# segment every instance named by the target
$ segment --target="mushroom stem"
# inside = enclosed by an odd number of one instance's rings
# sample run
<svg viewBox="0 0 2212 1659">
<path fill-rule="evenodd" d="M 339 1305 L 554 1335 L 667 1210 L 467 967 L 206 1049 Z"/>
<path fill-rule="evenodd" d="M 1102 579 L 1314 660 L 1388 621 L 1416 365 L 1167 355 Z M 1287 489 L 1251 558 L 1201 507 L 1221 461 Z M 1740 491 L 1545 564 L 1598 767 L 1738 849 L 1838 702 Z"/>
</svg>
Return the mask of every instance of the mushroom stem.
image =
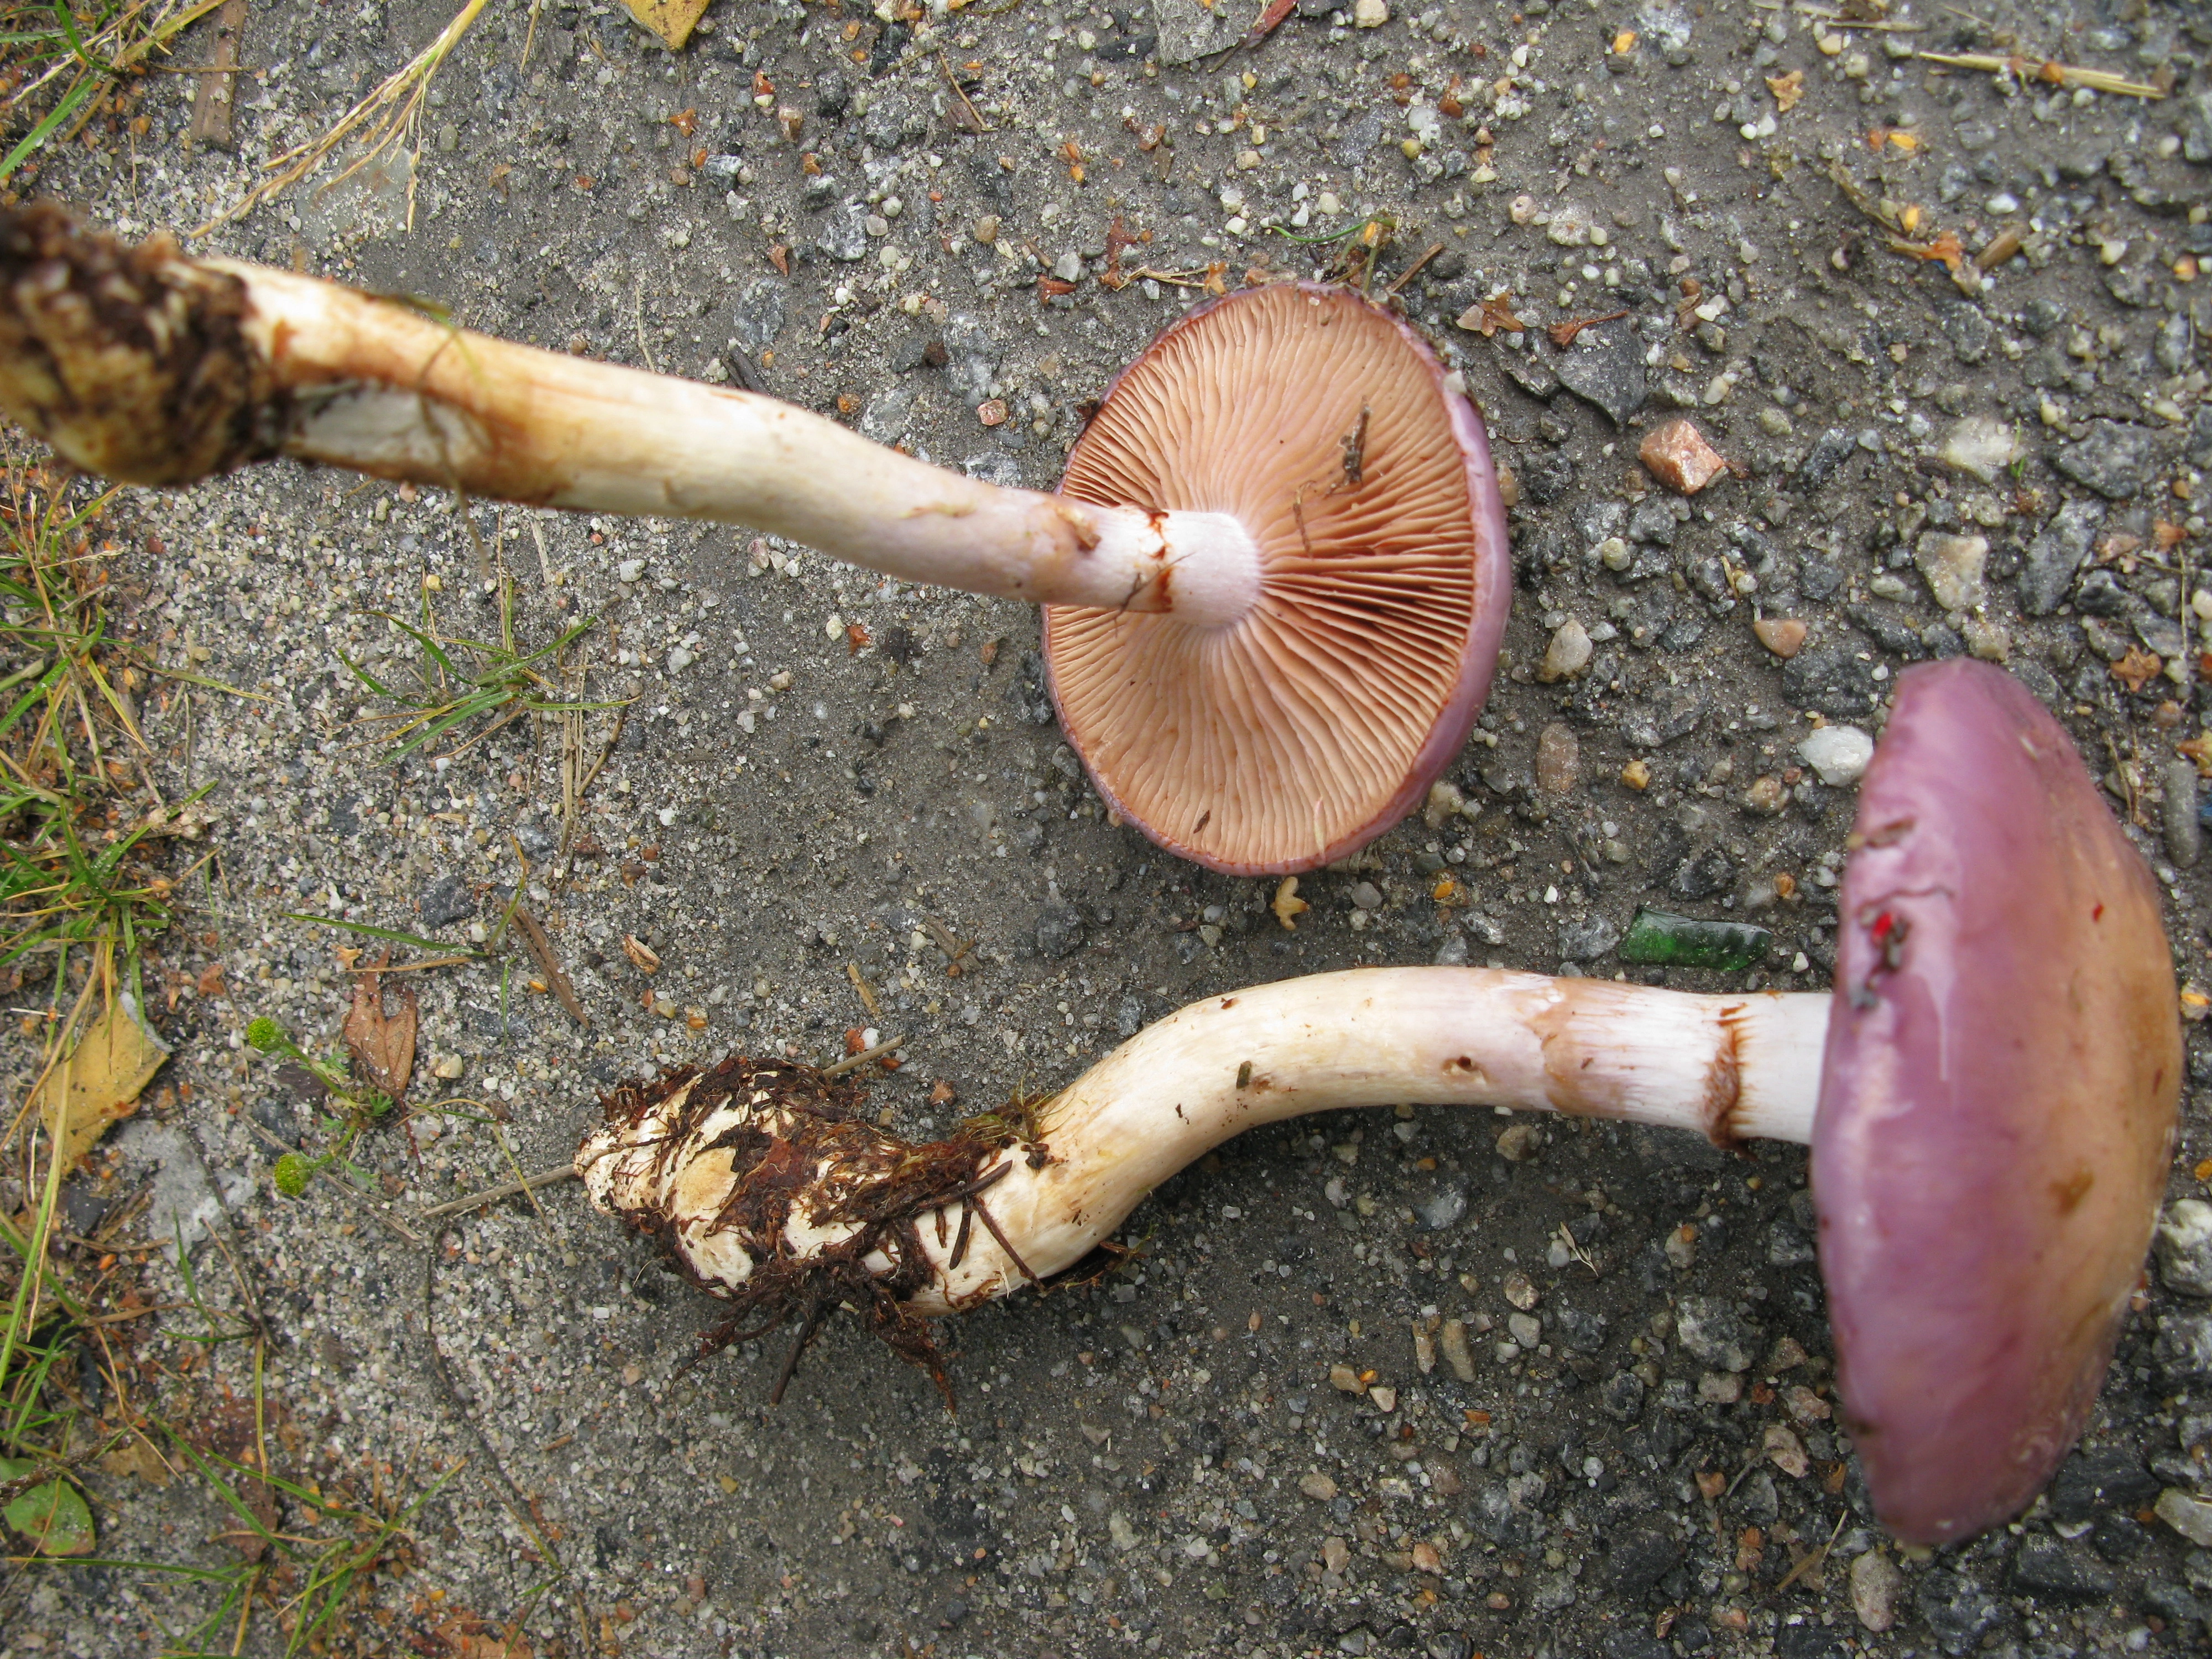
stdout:
<svg viewBox="0 0 2212 1659">
<path fill-rule="evenodd" d="M 904 1287 L 897 1300 L 915 1315 L 933 1316 L 967 1307 L 1066 1269 L 1098 1245 L 1152 1188 L 1216 1145 L 1253 1126 L 1317 1111 L 1407 1102 L 1549 1110 L 1694 1130 L 1725 1143 L 1748 1136 L 1809 1141 L 1831 1000 L 1826 994 L 1708 995 L 1492 969 L 1434 967 L 1345 971 L 1273 983 L 1192 1004 L 1127 1042 L 1030 1115 L 1021 1133 L 913 1147 L 873 1131 L 830 1137 L 770 1087 L 733 1090 L 696 1076 L 628 1113 L 614 1110 L 579 1150 L 578 1164 L 595 1204 L 660 1235 L 706 1287 L 754 1303 L 747 1281 L 773 1255 L 781 1267 L 857 1249 L 853 1266 Z M 805 1175 L 787 1212 L 755 1212 L 764 1170 L 775 1170 L 787 1191 L 794 1166 Z M 969 1164 L 948 1188 L 940 1164 L 958 1146 Z M 903 1209 L 897 1187 L 911 1170 L 927 1175 Z M 758 1232 L 734 1217 L 766 1215 Z M 914 1226 L 885 1231 L 887 1216 Z"/>
<path fill-rule="evenodd" d="M 134 249 L 79 228 L 58 209 L 38 204 L 0 216 L 0 404 L 80 467 L 130 482 L 174 485 L 276 453 L 480 496 L 571 510 L 743 523 L 901 579 L 1044 604 L 1161 613 L 1202 628 L 1241 619 L 1260 597 L 1260 550 L 1232 515 L 1097 506 L 1039 492 L 1000 488 L 921 463 L 782 401 L 516 344 L 465 331 L 426 308 L 311 277 L 225 259 L 190 260 L 158 239 Z"/>
</svg>

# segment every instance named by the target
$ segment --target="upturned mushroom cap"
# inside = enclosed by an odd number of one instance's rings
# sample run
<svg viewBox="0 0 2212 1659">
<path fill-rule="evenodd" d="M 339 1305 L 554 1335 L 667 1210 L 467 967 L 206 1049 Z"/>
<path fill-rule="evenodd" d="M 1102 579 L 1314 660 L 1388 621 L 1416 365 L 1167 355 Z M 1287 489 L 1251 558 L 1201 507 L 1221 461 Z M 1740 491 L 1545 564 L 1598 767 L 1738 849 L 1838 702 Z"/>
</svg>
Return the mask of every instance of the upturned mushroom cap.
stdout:
<svg viewBox="0 0 2212 1659">
<path fill-rule="evenodd" d="M 2100 1385 L 2151 1235 L 2170 1154 L 2182 1061 L 2177 994 L 2154 883 L 2099 796 L 2067 733 L 2002 670 L 1962 659 L 1905 672 L 1886 733 L 1863 783 L 1851 860 L 1841 889 L 1836 990 L 1811 1158 L 1844 1412 L 1881 1521 L 1903 1539 L 1933 1545 L 1961 1539 L 2004 1520 L 2029 1503 L 2077 1438 Z"/>
<path fill-rule="evenodd" d="M 1510 598 L 1510 571 L 1504 510 L 1480 417 L 1415 333 L 1386 311 L 1345 289 L 1297 283 L 1245 290 L 1197 308 L 1168 328 L 1115 383 L 1070 457 L 1061 491 L 1085 502 L 1235 514 L 1260 547 L 1261 599 L 1242 620 L 1211 629 L 1110 610 L 1047 607 L 1043 637 L 1061 724 L 1109 804 L 1169 850 L 1230 874 L 1293 873 L 1344 856 L 1407 814 L 1459 751 L 1486 696 Z"/>
</svg>

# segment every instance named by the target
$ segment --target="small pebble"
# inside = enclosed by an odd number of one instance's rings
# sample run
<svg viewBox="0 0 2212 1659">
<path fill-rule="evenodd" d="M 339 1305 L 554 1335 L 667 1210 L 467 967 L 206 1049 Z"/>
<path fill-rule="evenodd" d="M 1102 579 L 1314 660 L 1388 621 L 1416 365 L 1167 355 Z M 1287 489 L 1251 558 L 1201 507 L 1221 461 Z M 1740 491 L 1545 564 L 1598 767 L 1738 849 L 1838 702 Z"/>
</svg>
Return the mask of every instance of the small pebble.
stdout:
<svg viewBox="0 0 2212 1659">
<path fill-rule="evenodd" d="M 1444 1320 L 1438 1336 L 1438 1343 L 1446 1361 L 1459 1381 L 1470 1383 L 1474 1380 L 1475 1371 L 1464 1322 L 1457 1319 Z"/>
<path fill-rule="evenodd" d="M 1874 741 L 1869 734 L 1855 726 L 1832 724 L 1813 732 L 1797 744 L 1797 752 L 1829 787 L 1846 787 L 1856 783 L 1863 774 L 1874 753 Z"/>
<path fill-rule="evenodd" d="M 1589 634 L 1580 622 L 1571 617 L 1553 634 L 1536 675 L 1539 680 L 1548 684 L 1578 674 L 1589 664 L 1595 647 Z"/>
<path fill-rule="evenodd" d="M 2175 1487 L 2167 1487 L 2161 1492 L 2154 1506 L 2156 1516 L 2191 1542 L 2201 1547 L 2212 1547 L 2212 1504 Z"/>
<path fill-rule="evenodd" d="M 1000 240 L 1000 222 L 995 216 L 986 215 L 978 218 L 972 227 L 972 236 L 977 243 L 988 246 L 994 245 Z"/>
<path fill-rule="evenodd" d="M 1540 793 L 1559 796 L 1572 793 L 1577 781 L 1579 768 L 1578 742 L 1572 729 L 1564 722 L 1547 723 L 1540 734 L 1535 751 L 1534 771 L 1537 786 Z"/>
<path fill-rule="evenodd" d="M 2166 768 L 2163 824 L 2166 849 L 2172 862 L 2179 868 L 2191 868 L 2200 856 L 2202 838 L 2198 776 L 2194 763 L 2184 758 L 2170 762 Z"/>
<path fill-rule="evenodd" d="M 2154 1237 L 2154 1250 L 2162 1282 L 2170 1289 L 2192 1297 L 2212 1297 L 2212 1206 L 2197 1200 L 2185 1199 L 2170 1205 L 2159 1222 Z"/>
<path fill-rule="evenodd" d="M 641 580 L 647 566 L 643 559 L 630 559 L 620 562 L 617 568 L 617 580 L 623 583 L 634 585 Z"/>
<path fill-rule="evenodd" d="M 1862 1626 L 1871 1632 L 1886 1632 L 1895 1626 L 1898 1603 L 1903 1586 L 1903 1574 L 1884 1552 L 1874 1549 L 1854 1559 L 1850 1573 L 1850 1590 L 1853 1609 Z"/>
<path fill-rule="evenodd" d="M 2021 445 L 2010 425 L 1983 415 L 1961 419 L 1947 436 L 1938 455 L 1947 465 L 1992 485 L 2022 455 Z"/>
<path fill-rule="evenodd" d="M 1915 562 L 1940 607 L 1948 612 L 1972 611 L 1984 601 L 1983 574 L 1989 550 L 1988 540 L 1979 535 L 1955 536 L 1929 532 L 1921 535 L 1916 545 Z"/>
<path fill-rule="evenodd" d="M 1390 14 L 1385 0 L 1356 0 L 1352 11 L 1352 20 L 1355 27 L 1361 28 L 1372 28 L 1379 27 L 1389 21 Z"/>
<path fill-rule="evenodd" d="M 1338 1496 L 1339 1486 L 1328 1474 L 1316 1471 L 1310 1471 L 1298 1478 L 1298 1489 L 1304 1496 L 1318 1502 L 1328 1502 Z"/>
<path fill-rule="evenodd" d="M 1753 629 L 1755 637 L 1772 654 L 1785 660 L 1794 658 L 1802 647 L 1808 635 L 1808 625 L 1798 618 L 1761 617 L 1753 620 Z"/>
<path fill-rule="evenodd" d="M 1696 424 L 1686 417 L 1675 417 L 1650 430 L 1638 449 L 1638 459 L 1664 487 L 1685 495 L 1695 495 L 1728 468 L 1724 459 L 1713 449 Z"/>
</svg>

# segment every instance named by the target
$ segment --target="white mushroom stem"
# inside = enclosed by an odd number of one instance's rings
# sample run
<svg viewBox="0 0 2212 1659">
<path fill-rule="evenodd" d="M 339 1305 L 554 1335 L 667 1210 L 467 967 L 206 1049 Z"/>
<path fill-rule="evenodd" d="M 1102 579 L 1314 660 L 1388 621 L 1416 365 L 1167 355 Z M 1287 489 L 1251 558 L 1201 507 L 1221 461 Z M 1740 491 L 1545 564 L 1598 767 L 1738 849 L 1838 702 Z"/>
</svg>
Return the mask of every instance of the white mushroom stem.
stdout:
<svg viewBox="0 0 2212 1659">
<path fill-rule="evenodd" d="M 77 234 L 0 283 L 0 402 L 81 466 L 137 483 L 177 483 L 273 452 L 389 478 L 561 509 L 745 524 L 897 578 L 1033 602 L 1164 613 L 1200 627 L 1237 621 L 1259 599 L 1260 552 L 1240 521 L 1224 514 L 1098 507 L 1034 491 L 1003 489 L 931 466 L 777 399 L 524 346 L 468 331 L 412 305 L 300 275 L 224 259 L 192 260 L 147 246 L 128 284 L 94 270 L 120 257 L 106 240 Z M 179 387 L 247 389 L 196 409 L 200 430 L 185 432 Z M 144 327 L 117 338 L 118 296 L 137 301 Z"/>
<path fill-rule="evenodd" d="M 888 1246 L 864 1260 L 872 1273 L 927 1269 L 906 1306 L 931 1316 L 971 1305 L 1065 1269 L 1099 1244 L 1152 1188 L 1223 1140 L 1256 1125 L 1318 1111 L 1409 1102 L 1555 1111 L 1691 1130 L 1724 1143 L 1751 1137 L 1809 1142 L 1829 1013 L 1826 994 L 1704 995 L 1500 970 L 1434 967 L 1340 972 L 1257 987 L 1188 1006 L 1121 1046 L 1035 1113 L 1036 1142 L 1008 1145 L 977 1164 L 975 1182 L 993 1226 L 963 1224 L 964 1202 L 917 1212 L 924 1264 L 894 1262 Z M 813 1170 L 818 1202 L 796 1206 L 779 1240 L 742 1239 L 723 1224 L 732 1195 L 750 1175 L 715 1146 L 747 1116 L 777 1138 L 788 1131 L 773 1104 L 738 1099 L 686 1125 L 681 1089 L 641 1121 L 596 1131 L 577 1160 L 596 1204 L 651 1223 L 708 1287 L 738 1292 L 760 1260 L 801 1258 L 850 1240 L 860 1227 L 837 1217 L 837 1206 L 867 1179 L 861 1161 L 823 1156 Z"/>
</svg>

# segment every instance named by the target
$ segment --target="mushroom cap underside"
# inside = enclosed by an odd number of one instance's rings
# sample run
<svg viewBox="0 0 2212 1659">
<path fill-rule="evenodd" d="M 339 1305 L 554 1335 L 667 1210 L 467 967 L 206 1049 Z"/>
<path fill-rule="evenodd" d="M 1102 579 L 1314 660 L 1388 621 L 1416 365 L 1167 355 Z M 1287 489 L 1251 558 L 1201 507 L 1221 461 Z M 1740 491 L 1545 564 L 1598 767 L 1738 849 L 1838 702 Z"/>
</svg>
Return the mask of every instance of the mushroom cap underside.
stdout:
<svg viewBox="0 0 2212 1659">
<path fill-rule="evenodd" d="M 2068 735 L 2017 681 L 1992 665 L 1961 659 L 1909 668 L 1862 790 L 1851 860 L 1840 891 L 1836 989 L 1811 1158 L 1822 1268 L 1838 1347 L 1839 1394 L 1878 1516 L 1899 1537 L 1935 1545 L 1970 1537 L 2029 1504 L 2078 1437 L 2100 1388 L 2151 1235 L 2170 1155 L 2183 1060 L 2176 989 L 2154 883 L 2102 801 Z"/>
<path fill-rule="evenodd" d="M 1062 493 L 1096 504 L 1234 514 L 1260 547 L 1262 595 L 1243 620 L 1211 629 L 1112 610 L 1048 606 L 1043 638 L 1061 724 L 1109 805 L 1166 848 L 1229 874 L 1294 873 L 1346 855 L 1406 815 L 1459 752 L 1486 695 L 1510 597 L 1510 572 L 1504 511 L 1480 416 L 1412 329 L 1354 292 L 1316 284 L 1285 283 L 1245 290 L 1195 309 L 1169 328 L 1115 383 L 1070 457 Z"/>
</svg>

